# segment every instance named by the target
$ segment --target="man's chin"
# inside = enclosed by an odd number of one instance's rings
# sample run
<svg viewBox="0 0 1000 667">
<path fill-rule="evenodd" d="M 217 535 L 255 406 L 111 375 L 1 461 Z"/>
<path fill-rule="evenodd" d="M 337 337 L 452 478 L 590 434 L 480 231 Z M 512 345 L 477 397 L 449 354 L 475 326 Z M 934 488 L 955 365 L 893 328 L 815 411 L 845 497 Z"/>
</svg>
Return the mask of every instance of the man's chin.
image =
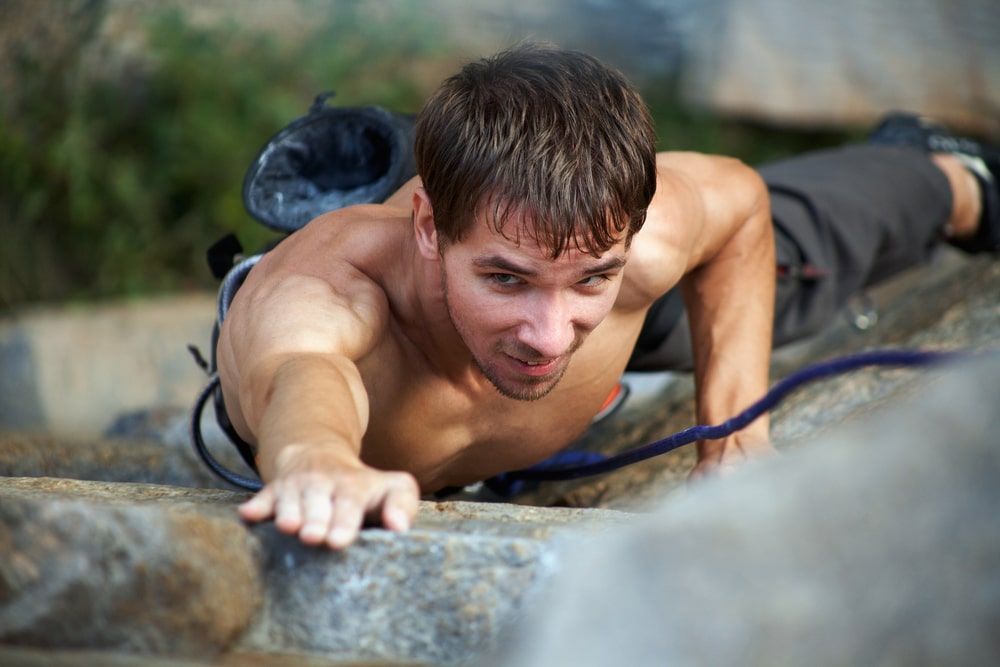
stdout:
<svg viewBox="0 0 1000 667">
<path fill-rule="evenodd" d="M 495 369 L 480 366 L 480 369 L 498 392 L 506 398 L 523 401 L 534 401 L 546 397 L 558 384 L 567 368 L 564 366 L 545 376 L 537 377 L 527 377 L 517 380 L 503 376 Z"/>
<path fill-rule="evenodd" d="M 558 383 L 558 379 L 544 383 L 520 384 L 491 382 L 501 395 L 507 398 L 523 401 L 535 401 L 545 397 L 553 390 Z"/>
</svg>

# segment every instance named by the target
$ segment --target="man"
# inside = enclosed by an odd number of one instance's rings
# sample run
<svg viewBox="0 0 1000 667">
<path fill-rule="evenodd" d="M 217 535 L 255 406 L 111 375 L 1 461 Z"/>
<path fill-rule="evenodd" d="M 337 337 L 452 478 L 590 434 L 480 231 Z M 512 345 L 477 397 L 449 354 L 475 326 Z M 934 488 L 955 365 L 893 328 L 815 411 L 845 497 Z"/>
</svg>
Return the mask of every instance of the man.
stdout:
<svg viewBox="0 0 1000 667">
<path fill-rule="evenodd" d="M 250 522 L 274 518 L 279 529 L 308 542 L 342 549 L 355 538 L 365 516 L 397 532 L 408 528 L 421 493 L 466 484 L 544 460 L 581 436 L 627 367 L 660 366 L 676 355 L 666 348 L 680 311 L 671 305 L 680 293 L 689 318 L 699 422 L 717 423 L 746 407 L 767 389 L 770 345 L 815 330 L 855 288 L 922 259 L 943 228 L 957 239 L 979 239 L 984 188 L 956 156 L 883 146 L 865 146 L 801 158 L 757 172 L 733 159 L 688 153 L 657 153 L 648 109 L 621 76 L 585 54 L 526 45 L 466 66 L 434 94 L 417 119 L 415 150 L 419 175 L 382 204 L 346 208 L 323 215 L 283 242 L 259 261 L 234 299 L 220 335 L 218 357 L 225 403 L 235 431 L 253 445 L 265 488 L 239 510 Z M 695 476 L 722 470 L 771 451 L 766 417 L 725 440 L 699 443 Z M 776 262 L 784 276 L 776 289 Z M 895 124 L 882 134 L 892 142 Z"/>
</svg>

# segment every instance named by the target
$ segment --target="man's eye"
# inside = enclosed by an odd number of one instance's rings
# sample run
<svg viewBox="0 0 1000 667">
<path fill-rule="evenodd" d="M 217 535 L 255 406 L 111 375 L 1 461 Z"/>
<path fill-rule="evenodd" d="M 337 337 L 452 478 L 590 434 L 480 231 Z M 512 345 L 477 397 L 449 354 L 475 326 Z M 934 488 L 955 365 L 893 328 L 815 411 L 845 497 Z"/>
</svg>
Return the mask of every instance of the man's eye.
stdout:
<svg viewBox="0 0 1000 667">
<path fill-rule="evenodd" d="M 488 277 L 496 284 L 503 286 L 511 286 L 519 284 L 520 280 L 518 277 L 511 274 L 499 273 L 493 273 Z"/>
<path fill-rule="evenodd" d="M 598 287 L 610 278 L 604 274 L 597 274 L 588 277 L 578 282 L 578 284 L 584 287 Z"/>
</svg>

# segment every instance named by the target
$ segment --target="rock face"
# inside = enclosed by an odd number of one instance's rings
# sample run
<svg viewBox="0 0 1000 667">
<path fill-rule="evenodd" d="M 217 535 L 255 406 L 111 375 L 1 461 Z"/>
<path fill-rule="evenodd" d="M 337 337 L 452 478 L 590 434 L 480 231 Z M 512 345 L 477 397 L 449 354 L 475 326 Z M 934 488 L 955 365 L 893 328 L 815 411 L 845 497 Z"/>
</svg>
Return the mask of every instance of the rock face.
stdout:
<svg viewBox="0 0 1000 667">
<path fill-rule="evenodd" d="M 0 434 L 0 475 L 16 477 L 21 476 L 42 476 L 113 482 L 139 482 L 194 487 L 210 487 L 223 488 L 224 483 L 214 476 L 196 457 L 190 447 L 172 448 L 154 440 L 136 440 L 90 439 L 77 442 L 68 442 L 44 435 L 14 434 Z"/>
<path fill-rule="evenodd" d="M 537 579 L 545 576 L 545 546 L 537 540 L 469 535 L 458 538 L 418 530 L 402 540 L 380 531 L 364 535 L 358 547 L 339 554 L 314 552 L 270 531 L 266 568 L 268 595 L 263 613 L 240 648 L 251 650 L 321 652 L 331 657 L 346 659 L 413 658 L 433 664 L 461 664 L 493 645 L 499 630 L 523 608 L 523 601 Z"/>
<path fill-rule="evenodd" d="M 261 587 L 257 574 L 258 548 L 240 522 L 203 502 L 197 510 L 183 492 L 161 487 L 91 484 L 66 480 L 13 478 L 0 483 L 0 593 L 0 642 L 9 644 L 109 648 L 130 652 L 181 655 L 214 653 L 226 647 L 243 630 L 261 603 Z"/>
<path fill-rule="evenodd" d="M 623 523 L 629 516 L 612 511 L 532 508 L 468 503 L 422 503 L 413 531 L 400 537 L 381 530 L 366 530 L 358 543 L 342 554 L 306 547 L 268 525 L 248 528 L 236 516 L 235 505 L 248 494 L 217 490 L 44 478 L 0 478 L 0 644 L 30 647 L 102 649 L 132 653 L 210 657 L 233 647 L 244 653 L 321 653 L 331 658 L 463 664 L 496 645 L 498 635 L 524 609 L 534 587 L 557 567 L 552 546 L 568 527 L 605 526 Z"/>
<path fill-rule="evenodd" d="M 994 355 L 946 375 L 906 407 L 864 421 L 784 460 L 695 488 L 648 519 L 581 549 L 516 634 L 519 646 L 498 663 L 508 665 L 705 664 L 996 664 L 1000 659 L 1000 484 L 1000 455 L 996 435 L 1000 427 L 1000 357 Z"/>
<path fill-rule="evenodd" d="M 382 530 L 365 531 L 356 546 L 340 554 L 308 548 L 264 525 L 255 531 L 264 546 L 265 603 L 262 612 L 237 647 L 244 651 L 292 652 L 303 651 L 349 660 L 412 660 L 432 664 L 468 664 L 484 651 L 495 648 L 500 633 L 523 612 L 536 587 L 560 565 L 552 555 L 561 533 L 571 526 L 578 531 L 624 523 L 631 517 L 617 512 L 534 508 L 463 502 L 437 503 L 423 502 L 413 530 L 401 537 Z"/>
</svg>

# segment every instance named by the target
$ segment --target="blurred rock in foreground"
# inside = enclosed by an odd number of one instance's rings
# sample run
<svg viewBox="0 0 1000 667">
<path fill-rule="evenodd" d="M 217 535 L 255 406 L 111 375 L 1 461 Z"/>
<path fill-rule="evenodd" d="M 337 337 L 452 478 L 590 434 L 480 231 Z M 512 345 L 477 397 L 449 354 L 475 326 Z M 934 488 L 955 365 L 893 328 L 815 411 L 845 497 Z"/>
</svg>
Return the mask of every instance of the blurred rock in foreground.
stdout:
<svg viewBox="0 0 1000 667">
<path fill-rule="evenodd" d="M 996 435 L 1000 430 L 1000 358 L 995 354 L 949 372 L 915 400 L 825 438 L 820 445 L 726 479 L 703 484 L 641 522 L 579 550 L 520 628 L 512 634 L 518 643 L 498 663 L 518 666 L 543 665 L 673 664 L 688 665 L 1000 664 L 1000 447 Z"/>
</svg>

